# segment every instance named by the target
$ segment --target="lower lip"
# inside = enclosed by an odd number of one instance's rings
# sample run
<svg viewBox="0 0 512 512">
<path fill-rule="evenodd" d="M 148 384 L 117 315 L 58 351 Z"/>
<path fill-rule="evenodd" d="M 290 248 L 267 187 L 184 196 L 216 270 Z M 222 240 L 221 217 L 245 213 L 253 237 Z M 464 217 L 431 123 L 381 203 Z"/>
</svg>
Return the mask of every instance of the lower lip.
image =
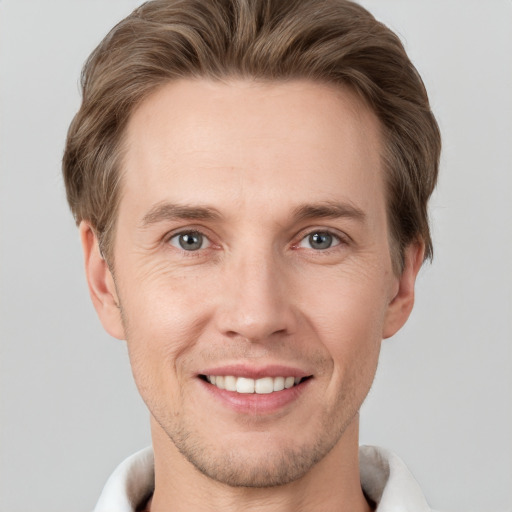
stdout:
<svg viewBox="0 0 512 512">
<path fill-rule="evenodd" d="M 220 389 L 213 385 L 201 379 L 198 379 L 206 391 L 212 395 L 226 406 L 238 413 L 253 415 L 271 414 L 279 411 L 297 400 L 302 394 L 308 386 L 312 379 L 310 378 L 294 386 L 280 391 L 266 394 L 250 393 L 244 394 Z"/>
</svg>

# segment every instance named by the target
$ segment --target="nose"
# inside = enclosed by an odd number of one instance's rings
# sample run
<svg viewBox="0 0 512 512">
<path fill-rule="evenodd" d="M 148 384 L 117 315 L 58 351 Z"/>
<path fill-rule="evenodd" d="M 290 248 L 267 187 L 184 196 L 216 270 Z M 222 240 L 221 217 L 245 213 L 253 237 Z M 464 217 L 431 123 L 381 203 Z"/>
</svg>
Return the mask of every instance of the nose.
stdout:
<svg viewBox="0 0 512 512">
<path fill-rule="evenodd" d="M 264 342 L 273 338 L 289 335 L 295 332 L 297 319 L 293 304 L 293 293 L 290 272 L 271 254 L 262 254 L 261 252 L 241 255 L 233 260 L 226 264 L 219 290 L 219 305 L 216 316 L 217 329 L 225 336 L 232 338 L 241 338 L 251 342 Z"/>
</svg>

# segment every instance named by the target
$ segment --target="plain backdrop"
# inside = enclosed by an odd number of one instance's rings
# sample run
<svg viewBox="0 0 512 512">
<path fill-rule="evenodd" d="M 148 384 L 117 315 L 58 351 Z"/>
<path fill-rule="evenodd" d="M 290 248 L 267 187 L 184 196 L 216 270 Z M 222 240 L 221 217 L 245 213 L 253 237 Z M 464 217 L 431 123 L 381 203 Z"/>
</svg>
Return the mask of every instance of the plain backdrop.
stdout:
<svg viewBox="0 0 512 512">
<path fill-rule="evenodd" d="M 361 443 L 384 445 L 403 457 L 435 509 L 457 512 L 512 511 L 512 120 L 512 2 L 508 0 L 366 0 L 362 3 L 399 34 L 425 82 L 443 133 L 444 146 L 439 187 L 431 205 L 436 260 L 420 272 L 416 307 L 406 327 L 394 338 L 384 343 L 378 375 L 361 414 Z M 78 77 L 84 60 L 114 23 L 129 13 L 139 2 L 132 0 L 0 0 L 0 337 L 0 510 L 14 512 L 79 512 L 91 510 L 109 473 L 123 458 L 150 443 L 148 415 L 132 381 L 125 345 L 105 335 L 90 303 L 83 274 L 78 234 L 66 204 L 59 168 L 67 129 L 79 103 Z"/>
</svg>

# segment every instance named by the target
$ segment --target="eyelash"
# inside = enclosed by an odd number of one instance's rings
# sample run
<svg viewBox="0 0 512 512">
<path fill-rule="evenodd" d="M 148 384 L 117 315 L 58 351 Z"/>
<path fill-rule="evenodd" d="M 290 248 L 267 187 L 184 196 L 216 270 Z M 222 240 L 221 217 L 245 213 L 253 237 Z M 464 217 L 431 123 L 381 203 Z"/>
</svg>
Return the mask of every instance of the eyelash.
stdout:
<svg viewBox="0 0 512 512">
<path fill-rule="evenodd" d="M 187 253 L 187 256 L 191 256 L 196 255 L 206 249 L 210 248 L 213 244 L 209 236 L 202 231 L 198 229 L 187 229 L 172 233 L 165 237 L 165 243 L 172 246 L 183 253 Z M 179 239 L 179 237 L 183 235 L 200 236 L 208 243 L 208 247 L 202 247 L 196 250 L 192 250 L 188 251 L 181 247 L 181 248 L 171 243 L 172 239 Z"/>
<path fill-rule="evenodd" d="M 339 235 L 331 230 L 325 229 L 315 229 L 309 231 L 301 237 L 298 243 L 293 245 L 293 247 L 298 249 L 302 247 L 302 244 L 315 235 L 327 235 L 332 238 L 333 245 L 331 245 L 324 249 L 320 249 L 313 251 L 316 253 L 323 253 L 327 252 L 331 249 L 334 249 L 339 246 L 346 242 L 340 235 Z M 311 247 L 305 248 L 315 250 Z"/>
<path fill-rule="evenodd" d="M 316 229 L 309 229 L 305 232 L 300 233 L 300 240 L 292 245 L 292 249 L 297 250 L 305 249 L 313 251 L 316 255 L 325 254 L 329 254 L 333 250 L 335 250 L 341 246 L 347 245 L 350 241 L 347 235 L 338 233 L 331 229 L 323 228 Z M 186 254 L 187 257 L 197 256 L 207 249 L 211 248 L 215 245 L 209 236 L 199 229 L 190 228 L 186 230 L 182 230 L 178 232 L 173 232 L 165 237 L 165 243 L 172 246 L 179 251 Z M 207 247 L 202 247 L 196 250 L 187 251 L 186 249 L 178 247 L 170 242 L 171 240 L 184 235 L 198 235 L 204 238 L 208 243 Z M 316 250 L 311 247 L 307 248 L 301 247 L 301 244 L 310 237 L 316 234 L 329 235 L 336 243 L 324 249 L 320 249 Z"/>
</svg>

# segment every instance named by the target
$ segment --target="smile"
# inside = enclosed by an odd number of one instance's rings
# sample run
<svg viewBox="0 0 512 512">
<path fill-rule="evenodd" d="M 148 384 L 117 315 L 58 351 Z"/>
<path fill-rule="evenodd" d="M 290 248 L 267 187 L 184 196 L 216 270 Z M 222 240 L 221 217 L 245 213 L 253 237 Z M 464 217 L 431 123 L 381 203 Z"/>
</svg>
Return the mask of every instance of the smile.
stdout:
<svg viewBox="0 0 512 512">
<path fill-rule="evenodd" d="M 203 376 L 205 380 L 219 389 L 230 391 L 243 394 L 269 394 L 292 388 L 305 379 L 303 378 L 288 376 L 266 377 L 255 379 L 242 377 L 215 375 Z"/>
</svg>

